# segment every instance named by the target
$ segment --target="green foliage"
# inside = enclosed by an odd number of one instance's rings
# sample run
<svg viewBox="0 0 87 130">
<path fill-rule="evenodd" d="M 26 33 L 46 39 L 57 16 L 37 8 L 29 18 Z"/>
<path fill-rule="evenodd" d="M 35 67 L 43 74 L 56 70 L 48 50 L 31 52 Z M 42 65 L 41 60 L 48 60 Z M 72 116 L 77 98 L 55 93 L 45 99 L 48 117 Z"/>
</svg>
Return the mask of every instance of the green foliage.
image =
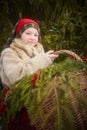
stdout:
<svg viewBox="0 0 87 130">
<path fill-rule="evenodd" d="M 85 130 L 85 126 L 87 122 L 87 110 L 86 112 L 87 107 L 87 103 L 86 99 L 87 95 L 87 81 L 86 83 L 87 75 L 87 64 L 83 62 L 79 61 L 72 61 L 68 59 L 58 63 L 55 63 L 52 65 L 29 76 L 25 76 L 20 80 L 15 83 L 10 91 L 7 95 L 5 99 L 9 104 L 9 106 L 7 109 L 7 111 L 3 117 L 4 120 L 3 120 L 5 124 L 9 122 L 9 120 L 10 116 L 15 117 L 16 112 L 22 110 L 20 109 L 24 107 L 26 108 L 28 113 L 31 120 L 31 124 L 36 126 L 38 130 L 43 128 L 46 130 L 52 129 L 59 130 L 65 130 L 63 129 L 72 130 L 76 130 L 79 128 Z M 36 74 L 38 76 L 37 77 L 35 81 L 35 84 L 31 84 L 34 78 Z"/>
<path fill-rule="evenodd" d="M 53 23 L 49 28 L 48 31 L 46 27 L 44 29 L 43 38 L 42 36 L 43 42 L 43 43 L 45 46 L 46 50 L 51 49 L 57 50 L 66 49 L 75 51 L 77 54 L 81 56 L 84 55 L 86 56 L 87 44 L 86 45 L 87 37 L 87 26 L 86 21 L 87 21 L 86 16 L 87 15 L 86 12 L 80 12 L 78 13 L 76 12 L 72 13 L 70 13 L 62 14 L 64 15 L 60 17 L 58 22 Z M 83 20 L 84 18 L 85 20 Z"/>
</svg>

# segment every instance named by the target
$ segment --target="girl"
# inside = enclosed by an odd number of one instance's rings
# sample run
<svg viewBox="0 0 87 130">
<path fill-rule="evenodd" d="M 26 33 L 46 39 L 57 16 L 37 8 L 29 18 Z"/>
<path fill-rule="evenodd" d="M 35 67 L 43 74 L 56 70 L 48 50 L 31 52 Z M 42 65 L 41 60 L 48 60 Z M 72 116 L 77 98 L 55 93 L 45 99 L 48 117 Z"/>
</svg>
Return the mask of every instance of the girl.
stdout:
<svg viewBox="0 0 87 130">
<path fill-rule="evenodd" d="M 54 52 L 55 51 L 51 50 L 45 53 L 44 49 L 41 43 L 40 42 L 40 37 L 41 39 L 40 33 L 40 29 L 38 23 L 32 19 L 28 18 L 23 18 L 25 19 L 22 19 L 17 23 L 13 32 L 11 38 L 9 38 L 7 42 L 8 46 L 8 47 L 3 50 L 1 54 L 1 67 L 0 74 L 2 82 L 4 86 L 10 86 L 16 81 L 20 79 L 25 75 L 29 75 L 35 72 L 40 69 L 44 68 L 51 64 L 58 56 L 59 55 L 54 54 Z"/>
</svg>

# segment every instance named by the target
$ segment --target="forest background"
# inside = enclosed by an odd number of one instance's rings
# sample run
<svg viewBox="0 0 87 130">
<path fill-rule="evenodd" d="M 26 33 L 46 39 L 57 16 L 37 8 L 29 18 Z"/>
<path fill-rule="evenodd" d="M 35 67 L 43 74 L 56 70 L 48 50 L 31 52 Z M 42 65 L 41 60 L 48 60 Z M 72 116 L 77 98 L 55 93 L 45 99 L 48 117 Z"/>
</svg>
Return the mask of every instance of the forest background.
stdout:
<svg viewBox="0 0 87 130">
<path fill-rule="evenodd" d="M 33 0 L 4 0 L 0 0 L 0 44 L 0 51 L 2 50 L 6 43 L 7 39 L 9 36 L 14 26 L 18 20 L 25 17 L 29 17 L 34 19 L 38 21 L 40 25 L 42 38 L 42 41 L 46 50 L 51 49 L 58 50 L 65 49 L 75 51 L 78 55 L 83 56 L 87 56 L 87 0 L 37 0 L 39 1 Z"/>
</svg>

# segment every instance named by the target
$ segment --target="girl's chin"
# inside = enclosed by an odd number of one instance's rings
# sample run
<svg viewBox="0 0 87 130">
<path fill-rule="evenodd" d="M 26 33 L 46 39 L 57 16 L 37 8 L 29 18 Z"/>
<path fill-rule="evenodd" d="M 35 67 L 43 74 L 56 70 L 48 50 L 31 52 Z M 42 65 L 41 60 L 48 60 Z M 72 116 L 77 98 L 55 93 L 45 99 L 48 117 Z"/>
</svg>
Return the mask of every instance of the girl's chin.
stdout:
<svg viewBox="0 0 87 130">
<path fill-rule="evenodd" d="M 36 43 L 27 43 L 31 46 L 36 46 Z"/>
</svg>

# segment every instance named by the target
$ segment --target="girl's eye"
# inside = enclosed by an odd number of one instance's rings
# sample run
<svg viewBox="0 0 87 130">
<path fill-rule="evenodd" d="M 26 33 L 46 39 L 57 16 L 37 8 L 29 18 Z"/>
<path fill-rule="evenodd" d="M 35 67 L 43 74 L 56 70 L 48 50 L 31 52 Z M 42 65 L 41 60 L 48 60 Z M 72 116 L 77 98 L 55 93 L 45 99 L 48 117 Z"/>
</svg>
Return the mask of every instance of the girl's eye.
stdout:
<svg viewBox="0 0 87 130">
<path fill-rule="evenodd" d="M 36 34 L 34 36 L 38 37 L 40 35 Z"/>
<path fill-rule="evenodd" d="M 26 34 L 30 35 L 32 33 L 28 32 Z"/>
</svg>

